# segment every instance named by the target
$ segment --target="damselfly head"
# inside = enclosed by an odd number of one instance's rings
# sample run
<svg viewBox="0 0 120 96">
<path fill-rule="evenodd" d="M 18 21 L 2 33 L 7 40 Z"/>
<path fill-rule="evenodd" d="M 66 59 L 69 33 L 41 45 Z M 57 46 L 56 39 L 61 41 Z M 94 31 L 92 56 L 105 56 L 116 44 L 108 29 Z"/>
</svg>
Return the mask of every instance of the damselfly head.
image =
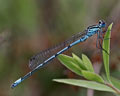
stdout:
<svg viewBox="0 0 120 96">
<path fill-rule="evenodd" d="M 99 27 L 103 28 L 107 25 L 106 24 L 103 20 L 99 20 Z"/>
</svg>

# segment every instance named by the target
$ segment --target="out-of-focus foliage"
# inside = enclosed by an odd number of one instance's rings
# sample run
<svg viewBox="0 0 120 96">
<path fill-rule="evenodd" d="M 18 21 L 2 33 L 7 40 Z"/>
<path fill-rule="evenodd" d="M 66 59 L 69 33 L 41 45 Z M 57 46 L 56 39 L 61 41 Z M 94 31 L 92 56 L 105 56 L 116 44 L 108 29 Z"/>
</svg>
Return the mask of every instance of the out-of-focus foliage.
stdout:
<svg viewBox="0 0 120 96">
<path fill-rule="evenodd" d="M 38 96 L 42 95 L 43 96 L 77 96 L 86 95 L 86 90 L 81 88 L 58 84 L 52 81 L 53 78 L 78 78 L 78 77 L 59 63 L 59 62 L 55 61 L 36 72 L 33 76 L 26 80 L 13 90 L 9 87 L 15 80 L 29 72 L 28 63 L 30 57 L 35 54 L 56 44 L 65 40 L 71 36 L 76 33 L 84 30 L 88 26 L 96 23 L 100 19 L 105 20 L 108 26 L 112 21 L 114 24 L 111 36 L 111 55 L 110 62 L 111 62 L 110 66 L 111 74 L 115 77 L 120 78 L 120 50 L 119 52 L 120 46 L 120 38 L 119 40 L 120 32 L 120 4 L 120 0 L 0 0 L 0 96 L 31 96 L 35 95 Z M 101 56 L 101 52 L 96 47 L 96 35 L 91 38 L 83 43 L 79 44 L 71 49 L 65 54 L 73 52 L 80 56 L 81 52 L 86 54 L 90 57 L 93 62 L 95 68 L 94 69 L 98 71 L 98 66 L 102 63 Z M 102 93 L 95 92 L 95 96 L 104 96 L 108 95 L 110 96 L 113 94 L 106 93 Z M 103 67 L 100 73 L 104 73 Z"/>
</svg>

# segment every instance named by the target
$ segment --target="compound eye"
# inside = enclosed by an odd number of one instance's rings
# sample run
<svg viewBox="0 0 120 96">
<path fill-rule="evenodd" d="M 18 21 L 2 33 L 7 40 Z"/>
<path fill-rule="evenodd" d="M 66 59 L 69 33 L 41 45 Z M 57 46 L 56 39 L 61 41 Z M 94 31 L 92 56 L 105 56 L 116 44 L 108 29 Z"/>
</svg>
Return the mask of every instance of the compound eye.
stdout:
<svg viewBox="0 0 120 96">
<path fill-rule="evenodd" d="M 102 20 L 99 20 L 99 24 L 102 24 Z"/>
<path fill-rule="evenodd" d="M 104 27 L 106 26 L 105 22 L 101 20 L 99 20 L 99 26 L 103 28 Z"/>
</svg>

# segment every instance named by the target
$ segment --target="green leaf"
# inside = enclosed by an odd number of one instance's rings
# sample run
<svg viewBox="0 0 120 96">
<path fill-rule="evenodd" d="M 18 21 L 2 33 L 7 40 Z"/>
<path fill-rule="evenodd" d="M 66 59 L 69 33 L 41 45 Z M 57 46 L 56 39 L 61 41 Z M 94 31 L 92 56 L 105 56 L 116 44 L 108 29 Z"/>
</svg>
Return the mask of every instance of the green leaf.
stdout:
<svg viewBox="0 0 120 96">
<path fill-rule="evenodd" d="M 82 70 L 86 70 L 86 66 L 85 66 L 83 61 L 76 55 L 73 53 L 72 54 L 73 58 L 76 62 L 76 64 L 77 62 L 79 66 Z"/>
<path fill-rule="evenodd" d="M 111 77 L 111 81 L 114 86 L 120 90 L 120 80 L 117 79 L 113 77 Z"/>
<path fill-rule="evenodd" d="M 89 80 L 96 81 L 102 83 L 104 83 L 104 79 L 103 81 L 102 77 L 95 73 L 83 70 L 82 69 L 82 73 L 85 78 Z"/>
<path fill-rule="evenodd" d="M 58 58 L 62 64 L 75 73 L 82 76 L 81 69 L 78 64 L 74 63 L 77 61 L 74 61 L 74 59 L 72 57 L 65 55 L 62 54 L 58 56 Z"/>
<path fill-rule="evenodd" d="M 84 63 L 84 64 L 86 67 L 88 71 L 93 72 L 94 72 L 94 70 L 91 62 L 87 56 L 83 54 L 82 55 L 82 59 Z"/>
<path fill-rule="evenodd" d="M 56 81 L 56 82 L 68 84 L 77 86 L 82 87 L 88 88 L 101 91 L 114 92 L 115 94 L 115 91 L 111 88 L 103 84 L 98 83 L 96 82 L 84 80 L 68 79 L 55 79 L 52 81 Z"/>
<path fill-rule="evenodd" d="M 110 43 L 111 29 L 113 24 L 109 25 L 109 26 L 106 33 L 104 37 L 103 44 L 103 49 L 105 49 L 102 51 L 103 53 L 103 60 L 106 73 L 107 79 L 110 83 L 110 77 L 109 64 L 109 59 L 110 47 Z M 104 51 L 105 50 L 108 51 L 107 52 L 107 53 Z"/>
</svg>

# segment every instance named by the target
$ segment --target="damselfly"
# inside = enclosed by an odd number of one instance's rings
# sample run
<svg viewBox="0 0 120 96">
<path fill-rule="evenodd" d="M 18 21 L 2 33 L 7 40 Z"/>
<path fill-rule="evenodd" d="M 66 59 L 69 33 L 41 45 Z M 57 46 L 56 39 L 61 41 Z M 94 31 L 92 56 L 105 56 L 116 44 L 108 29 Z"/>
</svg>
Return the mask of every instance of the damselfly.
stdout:
<svg viewBox="0 0 120 96">
<path fill-rule="evenodd" d="M 95 34 L 97 34 L 97 41 L 102 38 L 103 29 L 106 25 L 104 21 L 101 20 L 100 19 L 98 24 L 87 27 L 87 29 L 85 31 L 77 33 L 77 34 L 72 36 L 71 38 L 60 44 L 54 47 L 47 50 L 41 52 L 37 54 L 32 57 L 31 58 L 29 61 L 29 66 L 32 70 L 23 77 L 20 78 L 14 82 L 11 86 L 11 88 L 14 88 L 15 87 L 23 81 L 29 77 L 35 72 L 46 64 L 48 63 L 55 58 L 60 54 L 67 50 L 73 46 L 81 42 L 83 42 Z M 56 54 L 55 51 L 55 50 L 58 50 Z"/>
</svg>

